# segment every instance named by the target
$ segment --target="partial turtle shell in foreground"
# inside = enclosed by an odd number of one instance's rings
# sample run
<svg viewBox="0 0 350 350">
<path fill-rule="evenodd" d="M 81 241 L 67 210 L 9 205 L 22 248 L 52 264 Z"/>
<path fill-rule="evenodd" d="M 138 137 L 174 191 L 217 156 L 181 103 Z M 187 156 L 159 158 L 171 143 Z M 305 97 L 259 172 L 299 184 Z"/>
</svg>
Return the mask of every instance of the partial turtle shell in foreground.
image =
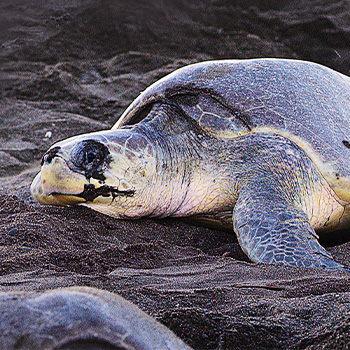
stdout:
<svg viewBox="0 0 350 350">
<path fill-rule="evenodd" d="M 32 292 L 7 292 L 0 293 L 0 349 L 44 350 L 48 349 L 73 350 L 85 349 L 94 350 L 187 350 L 191 349 L 170 330 L 153 319 L 133 304 L 115 294 L 93 288 L 83 287 L 73 287 L 47 291 L 42 293 Z"/>
</svg>

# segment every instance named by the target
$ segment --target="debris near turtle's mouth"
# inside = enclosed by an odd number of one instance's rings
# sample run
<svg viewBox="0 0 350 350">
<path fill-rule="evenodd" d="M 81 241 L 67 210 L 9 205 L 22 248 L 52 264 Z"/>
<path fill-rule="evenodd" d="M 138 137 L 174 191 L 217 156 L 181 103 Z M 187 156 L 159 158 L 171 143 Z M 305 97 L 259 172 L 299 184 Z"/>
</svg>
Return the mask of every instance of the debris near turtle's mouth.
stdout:
<svg viewBox="0 0 350 350">
<path fill-rule="evenodd" d="M 91 202 L 99 196 L 106 197 L 112 196 L 114 198 L 113 199 L 119 196 L 127 197 L 131 197 L 133 196 L 135 191 L 133 190 L 125 190 L 123 191 L 116 188 L 112 186 L 104 185 L 97 188 L 92 184 L 85 184 L 84 186 L 84 190 L 80 194 L 74 195 L 76 196 L 84 198 L 87 202 Z"/>
</svg>

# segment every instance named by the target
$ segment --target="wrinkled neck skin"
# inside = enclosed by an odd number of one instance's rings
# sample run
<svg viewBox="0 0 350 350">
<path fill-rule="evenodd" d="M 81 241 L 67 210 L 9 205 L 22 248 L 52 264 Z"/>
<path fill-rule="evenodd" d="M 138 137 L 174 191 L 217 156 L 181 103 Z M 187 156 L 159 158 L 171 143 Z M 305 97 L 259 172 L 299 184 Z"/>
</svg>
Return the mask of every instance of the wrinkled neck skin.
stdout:
<svg viewBox="0 0 350 350">
<path fill-rule="evenodd" d="M 152 149 L 155 162 L 154 174 L 150 176 L 138 195 L 136 190 L 137 203 L 135 200 L 135 205 L 143 208 L 136 216 L 134 211 L 131 215 L 127 214 L 122 216 L 134 217 L 133 218 L 142 216 L 159 217 L 192 215 L 192 214 L 200 211 L 199 202 L 195 209 L 195 204 L 188 204 L 196 191 L 200 192 L 203 189 L 194 186 L 199 185 L 194 182 L 203 166 L 203 158 L 201 154 L 201 137 L 206 138 L 198 134 L 193 128 L 192 121 L 178 115 L 176 110 L 169 106 L 164 106 L 160 105 L 152 110 L 147 118 L 140 123 L 132 126 L 126 127 L 119 129 L 135 135 L 141 135 L 145 138 Z M 206 178 L 203 174 L 202 179 Z"/>
</svg>

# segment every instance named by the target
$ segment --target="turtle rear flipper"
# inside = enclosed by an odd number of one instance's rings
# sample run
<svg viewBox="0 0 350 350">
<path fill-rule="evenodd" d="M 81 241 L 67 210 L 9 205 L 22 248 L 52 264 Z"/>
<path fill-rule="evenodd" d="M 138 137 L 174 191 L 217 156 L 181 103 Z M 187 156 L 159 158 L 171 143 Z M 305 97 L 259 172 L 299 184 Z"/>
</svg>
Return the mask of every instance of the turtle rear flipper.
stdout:
<svg viewBox="0 0 350 350">
<path fill-rule="evenodd" d="M 345 270 L 344 266 L 334 261 L 331 255 L 319 244 L 317 234 L 311 225 L 305 212 L 294 204 L 285 196 L 274 188 L 272 183 L 268 184 L 263 180 L 250 183 L 248 187 L 242 190 L 234 209 L 233 216 L 234 231 L 236 232 L 240 245 L 252 261 L 271 264 L 283 264 L 292 266 L 313 267 L 335 270 Z"/>
</svg>

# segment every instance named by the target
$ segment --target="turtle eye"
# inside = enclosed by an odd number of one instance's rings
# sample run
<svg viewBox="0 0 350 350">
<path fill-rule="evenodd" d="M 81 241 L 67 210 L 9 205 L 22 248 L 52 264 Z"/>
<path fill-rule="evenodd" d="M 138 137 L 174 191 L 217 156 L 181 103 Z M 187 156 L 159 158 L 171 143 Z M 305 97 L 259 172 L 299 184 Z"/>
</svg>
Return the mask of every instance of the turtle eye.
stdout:
<svg viewBox="0 0 350 350">
<path fill-rule="evenodd" d="M 88 149 L 83 150 L 85 151 L 84 160 L 84 167 L 87 169 L 94 167 L 99 167 L 101 164 L 103 160 L 102 158 L 103 154 L 102 155 L 99 149 L 86 148 Z"/>
<path fill-rule="evenodd" d="M 93 140 L 86 140 L 88 141 L 83 141 L 76 146 L 76 150 L 73 154 L 72 161 L 75 166 L 79 169 L 83 170 L 86 177 L 89 178 L 93 177 L 97 179 L 105 178 L 102 173 L 103 167 L 106 162 L 108 158 L 109 152 L 107 147 L 101 143 L 97 141 Z"/>
<path fill-rule="evenodd" d="M 99 149 L 95 149 L 87 148 L 84 153 L 84 161 L 82 165 L 86 170 L 91 170 L 94 168 L 98 168 L 101 164 L 103 160 L 102 157 L 103 156 L 100 151 Z"/>
</svg>

